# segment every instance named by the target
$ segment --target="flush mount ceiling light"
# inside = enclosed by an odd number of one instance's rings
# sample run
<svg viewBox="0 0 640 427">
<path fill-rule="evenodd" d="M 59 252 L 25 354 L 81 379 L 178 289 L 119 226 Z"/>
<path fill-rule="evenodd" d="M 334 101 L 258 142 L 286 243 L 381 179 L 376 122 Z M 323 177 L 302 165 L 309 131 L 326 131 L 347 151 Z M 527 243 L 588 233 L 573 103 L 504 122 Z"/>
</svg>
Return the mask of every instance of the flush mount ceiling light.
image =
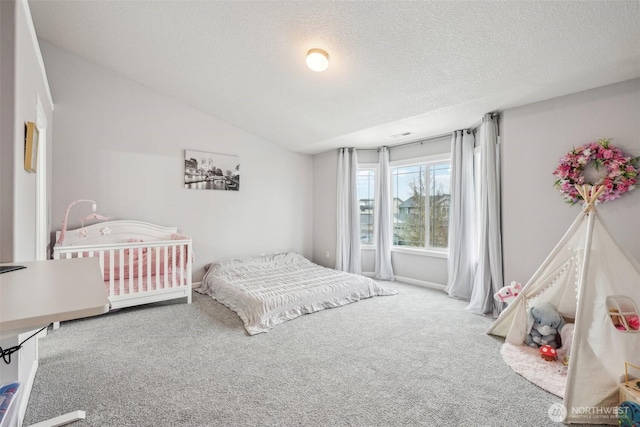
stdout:
<svg viewBox="0 0 640 427">
<path fill-rule="evenodd" d="M 306 63 L 309 68 L 314 71 L 319 72 L 326 70 L 328 66 L 329 56 L 327 52 L 321 49 L 314 48 L 309 50 L 307 54 Z"/>
</svg>

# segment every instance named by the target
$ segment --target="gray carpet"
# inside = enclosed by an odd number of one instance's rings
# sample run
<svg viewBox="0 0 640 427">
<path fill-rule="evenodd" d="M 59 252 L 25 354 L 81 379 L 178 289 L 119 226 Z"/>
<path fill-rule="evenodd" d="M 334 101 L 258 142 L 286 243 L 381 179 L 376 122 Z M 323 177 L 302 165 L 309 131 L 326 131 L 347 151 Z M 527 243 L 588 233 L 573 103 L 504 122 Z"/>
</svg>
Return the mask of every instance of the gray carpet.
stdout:
<svg viewBox="0 0 640 427">
<path fill-rule="evenodd" d="M 499 351 L 502 340 L 484 333 L 493 320 L 463 312 L 464 302 L 450 299 L 443 292 L 392 282 L 399 295 L 374 298 L 309 315 L 281 324 L 268 333 L 248 337 L 237 314 L 210 298 L 194 292 L 192 305 L 177 301 L 125 309 L 99 317 L 65 323 L 40 341 L 40 364 L 26 414 L 25 425 L 79 409 L 87 411 L 87 419 L 73 426 L 510 426 L 559 426 L 547 416 L 549 406 L 561 400 L 517 375 L 502 360 Z"/>
</svg>

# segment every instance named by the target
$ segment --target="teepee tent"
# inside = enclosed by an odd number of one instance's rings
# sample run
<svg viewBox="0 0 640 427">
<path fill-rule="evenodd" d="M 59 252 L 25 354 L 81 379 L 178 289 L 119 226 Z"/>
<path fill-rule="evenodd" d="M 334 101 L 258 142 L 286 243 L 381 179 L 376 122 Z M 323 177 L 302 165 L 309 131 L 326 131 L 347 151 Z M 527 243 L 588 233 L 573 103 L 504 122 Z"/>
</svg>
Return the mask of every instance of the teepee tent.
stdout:
<svg viewBox="0 0 640 427">
<path fill-rule="evenodd" d="M 611 310 L 637 317 L 640 304 L 640 264 L 617 245 L 597 215 L 595 204 L 602 188 L 597 190 L 583 187 L 579 190 L 585 202 L 585 207 L 547 258 L 524 287 L 521 293 L 501 314 L 486 333 L 506 337 L 506 342 L 516 345 L 522 344 L 527 331 L 527 308 L 546 302 L 553 304 L 563 317 L 574 319 L 575 325 L 563 404 L 567 412 L 565 423 L 606 424 L 617 424 L 616 410 L 620 383 L 624 381 L 625 361 L 640 365 L 640 331 L 625 324 L 627 330 L 620 330 L 613 324 Z"/>
</svg>

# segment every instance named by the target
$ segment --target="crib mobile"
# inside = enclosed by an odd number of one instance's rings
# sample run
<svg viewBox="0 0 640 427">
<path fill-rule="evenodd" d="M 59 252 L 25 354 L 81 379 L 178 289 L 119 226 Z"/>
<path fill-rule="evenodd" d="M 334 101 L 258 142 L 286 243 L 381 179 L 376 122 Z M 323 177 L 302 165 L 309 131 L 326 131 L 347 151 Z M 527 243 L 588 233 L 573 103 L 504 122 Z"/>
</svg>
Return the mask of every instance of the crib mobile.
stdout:
<svg viewBox="0 0 640 427">
<path fill-rule="evenodd" d="M 80 218 L 81 223 L 81 227 L 78 231 L 78 237 L 87 237 L 87 232 L 84 226 L 84 222 L 89 220 L 96 219 L 102 221 L 111 219 L 96 213 L 97 205 L 96 201 L 85 199 L 80 199 L 70 203 L 66 210 L 59 237 L 55 245 L 62 245 L 67 230 L 68 218 L 71 208 L 81 203 L 92 203 L 92 213 L 84 217 Z M 101 235 L 108 235 L 111 231 L 108 226 L 100 230 Z"/>
</svg>

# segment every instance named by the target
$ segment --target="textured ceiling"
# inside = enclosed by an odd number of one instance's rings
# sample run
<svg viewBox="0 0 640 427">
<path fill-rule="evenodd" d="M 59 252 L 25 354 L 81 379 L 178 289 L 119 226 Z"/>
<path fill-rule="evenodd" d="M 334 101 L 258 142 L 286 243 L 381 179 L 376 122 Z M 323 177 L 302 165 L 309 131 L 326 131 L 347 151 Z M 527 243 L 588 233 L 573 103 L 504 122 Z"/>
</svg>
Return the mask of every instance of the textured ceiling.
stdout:
<svg viewBox="0 0 640 427">
<path fill-rule="evenodd" d="M 228 122 L 255 135 L 294 151 L 314 154 L 340 146 L 373 147 L 438 135 L 475 124 L 483 114 L 640 76 L 640 1 L 405 1 L 40 1 L 30 0 L 29 4 L 38 37 Z M 330 68 L 321 74 L 305 68 L 305 52 L 314 47 L 325 49 L 330 55 Z M 411 131 L 407 137 L 390 136 Z"/>
</svg>

